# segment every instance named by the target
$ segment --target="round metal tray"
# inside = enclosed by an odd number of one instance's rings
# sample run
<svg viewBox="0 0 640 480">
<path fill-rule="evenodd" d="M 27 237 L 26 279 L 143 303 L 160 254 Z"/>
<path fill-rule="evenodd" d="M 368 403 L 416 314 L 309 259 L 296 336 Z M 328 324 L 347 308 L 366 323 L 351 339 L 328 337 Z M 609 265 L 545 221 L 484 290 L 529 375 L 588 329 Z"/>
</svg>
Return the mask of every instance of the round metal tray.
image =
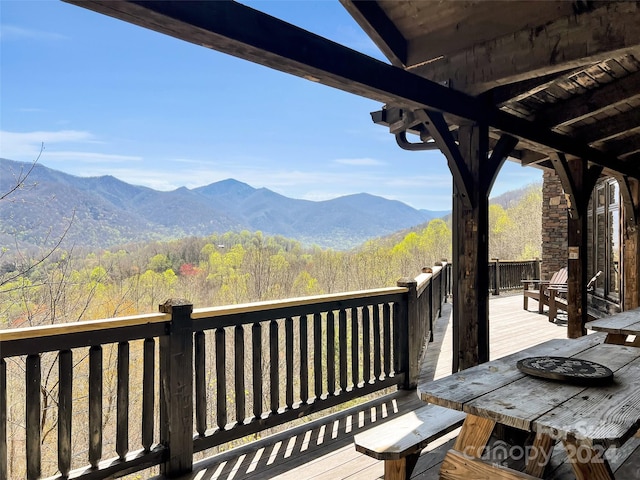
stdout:
<svg viewBox="0 0 640 480">
<path fill-rule="evenodd" d="M 588 386 L 597 385 L 605 385 L 613 381 L 613 372 L 607 367 L 597 363 L 582 359 L 566 357 L 544 356 L 525 358 L 517 362 L 517 368 L 524 373 L 538 377 Z"/>
</svg>

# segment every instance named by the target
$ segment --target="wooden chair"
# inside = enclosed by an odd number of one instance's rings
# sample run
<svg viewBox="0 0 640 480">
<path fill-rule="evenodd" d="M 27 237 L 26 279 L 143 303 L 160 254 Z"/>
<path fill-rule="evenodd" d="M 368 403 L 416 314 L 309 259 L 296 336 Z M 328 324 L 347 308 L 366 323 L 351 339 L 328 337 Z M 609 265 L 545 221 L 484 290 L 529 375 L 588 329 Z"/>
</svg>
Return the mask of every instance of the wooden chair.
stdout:
<svg viewBox="0 0 640 480">
<path fill-rule="evenodd" d="M 528 310 L 528 299 L 531 298 L 538 301 L 538 312 L 542 314 L 544 311 L 544 305 L 549 306 L 549 288 L 567 288 L 568 273 L 567 266 L 554 273 L 550 280 L 522 280 L 523 288 L 523 305 L 525 310 Z"/>
<path fill-rule="evenodd" d="M 568 289 L 565 283 L 565 286 L 555 285 L 550 285 L 547 290 L 548 293 L 547 298 L 549 308 L 548 317 L 549 322 L 554 322 L 559 310 L 567 312 L 567 301 L 566 296 Z M 604 272 L 598 271 L 590 280 L 587 284 L 587 292 L 591 292 L 595 288 L 595 284 L 599 276 Z M 591 312 L 591 308 L 587 315 L 591 319 L 597 318 L 596 314 Z"/>
</svg>

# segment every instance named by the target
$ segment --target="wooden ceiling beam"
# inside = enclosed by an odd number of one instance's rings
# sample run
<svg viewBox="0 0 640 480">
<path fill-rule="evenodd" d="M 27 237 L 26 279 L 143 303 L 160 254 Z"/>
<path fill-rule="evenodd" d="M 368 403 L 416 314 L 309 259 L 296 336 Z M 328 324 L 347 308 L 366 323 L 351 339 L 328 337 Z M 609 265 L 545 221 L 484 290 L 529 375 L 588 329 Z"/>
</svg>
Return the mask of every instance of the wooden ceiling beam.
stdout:
<svg viewBox="0 0 640 480">
<path fill-rule="evenodd" d="M 394 24 L 380 7 L 377 2 L 368 0 L 340 0 L 340 2 L 360 26 L 381 50 L 393 65 L 400 67 L 406 66 L 407 60 L 407 44 L 406 40 Z"/>
<path fill-rule="evenodd" d="M 498 86 L 491 89 L 481 95 L 496 105 L 500 106 L 508 102 L 513 102 L 521 100 L 543 90 L 553 83 L 557 78 L 575 71 L 572 67 L 571 69 L 563 70 L 539 77 L 523 80 L 516 82 Z"/>
<path fill-rule="evenodd" d="M 552 149 L 586 159 L 635 178 L 640 178 L 640 167 L 619 161 L 616 157 L 580 143 L 566 135 L 554 132 L 535 123 L 501 111 L 483 100 L 441 85 L 399 68 L 382 62 L 236 2 L 208 1 L 170 2 L 164 1 L 66 0 L 71 3 L 199 45 L 232 55 L 294 75 L 388 104 L 413 108 L 437 110 L 495 128 L 516 137 L 524 138 Z"/>
<path fill-rule="evenodd" d="M 415 73 L 439 83 L 446 82 L 455 89 L 477 94 L 499 85 L 572 68 L 576 68 L 613 57 L 636 52 L 640 41 L 638 22 L 640 15 L 640 5 L 636 2 L 613 2 L 576 15 L 568 15 L 536 28 L 529 28 L 476 45 L 471 48 L 415 68 Z"/>
<path fill-rule="evenodd" d="M 603 150 L 622 158 L 626 158 L 640 150 L 640 132 L 636 132 L 635 135 L 627 136 L 618 140 L 614 140 L 605 143 Z"/>
<path fill-rule="evenodd" d="M 614 116 L 608 117 L 602 121 L 597 121 L 591 124 L 577 128 L 571 131 L 571 136 L 576 138 L 585 143 L 590 144 L 594 142 L 603 140 L 623 133 L 630 129 L 640 127 L 640 109 L 636 108 L 632 109 Z"/>
<path fill-rule="evenodd" d="M 620 79 L 607 84 L 599 88 L 593 89 L 583 94 L 575 96 L 565 101 L 558 102 L 543 110 L 536 111 L 535 120 L 547 126 L 555 126 L 582 119 L 604 109 L 609 108 L 621 102 L 625 102 L 631 98 L 640 95 L 640 70 Z"/>
</svg>

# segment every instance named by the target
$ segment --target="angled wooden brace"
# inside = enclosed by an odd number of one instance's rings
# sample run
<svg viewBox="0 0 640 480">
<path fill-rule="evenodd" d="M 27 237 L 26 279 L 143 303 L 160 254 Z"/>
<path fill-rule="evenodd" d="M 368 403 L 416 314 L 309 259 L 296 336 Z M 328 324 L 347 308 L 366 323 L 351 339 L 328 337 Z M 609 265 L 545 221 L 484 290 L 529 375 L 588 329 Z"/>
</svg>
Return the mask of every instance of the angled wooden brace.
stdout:
<svg viewBox="0 0 640 480">
<path fill-rule="evenodd" d="M 514 149 L 519 141 L 517 138 L 506 134 L 503 134 L 495 145 L 489 158 L 486 171 L 488 183 L 486 192 L 490 193 L 492 189 L 498 173 L 509 155 Z"/>
<path fill-rule="evenodd" d="M 563 152 L 557 152 L 550 156 L 556 172 L 560 180 L 565 193 L 569 195 L 569 216 L 574 219 L 580 218 L 582 212 L 586 212 L 587 205 L 592 191 L 603 170 L 603 166 L 591 166 L 587 168 L 584 181 L 582 188 L 578 188 L 570 165 Z"/>
<path fill-rule="evenodd" d="M 637 228 L 637 222 L 639 214 L 640 214 L 638 205 L 634 203 L 634 198 L 629 178 L 625 175 L 616 176 L 616 178 L 620 187 L 620 192 L 624 210 L 625 226 L 625 235 L 635 232 Z"/>
<path fill-rule="evenodd" d="M 440 112 L 425 110 L 425 114 L 428 122 L 427 128 L 441 151 L 447 159 L 450 170 L 459 193 L 461 194 L 461 199 L 465 208 L 472 208 L 472 199 L 473 185 L 471 173 L 453 137 L 443 116 Z"/>
</svg>

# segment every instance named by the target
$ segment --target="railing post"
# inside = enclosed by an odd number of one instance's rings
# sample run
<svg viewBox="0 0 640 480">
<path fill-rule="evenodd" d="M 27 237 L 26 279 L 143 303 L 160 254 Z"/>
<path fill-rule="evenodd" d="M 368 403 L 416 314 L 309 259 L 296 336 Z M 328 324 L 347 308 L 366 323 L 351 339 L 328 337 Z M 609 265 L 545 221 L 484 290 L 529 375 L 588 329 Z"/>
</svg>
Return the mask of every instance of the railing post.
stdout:
<svg viewBox="0 0 640 480">
<path fill-rule="evenodd" d="M 416 388 L 419 369 L 419 358 L 425 339 L 418 333 L 421 331 L 420 324 L 420 314 L 418 306 L 417 289 L 417 280 L 410 278 L 401 278 L 397 283 L 397 287 L 403 287 L 408 288 L 407 301 L 405 306 L 406 316 L 406 328 L 405 332 L 398 332 L 398 335 L 403 334 L 403 340 L 400 344 L 406 360 L 405 364 L 407 367 L 405 380 L 403 388 L 408 389 Z"/>
<path fill-rule="evenodd" d="M 160 366 L 160 441 L 168 450 L 165 463 L 161 464 L 161 473 L 167 477 L 174 477 L 192 471 L 193 459 L 193 352 L 193 335 L 191 314 L 194 306 L 188 301 L 181 299 L 170 299 L 159 307 L 161 313 L 168 313 L 172 316 L 167 334 L 161 337 L 159 346 Z"/>
<path fill-rule="evenodd" d="M 496 295 L 500 295 L 501 276 L 500 273 L 500 262 L 498 258 L 495 258 L 495 269 L 494 282 L 495 282 L 494 286 L 494 290 L 493 294 Z"/>
</svg>

